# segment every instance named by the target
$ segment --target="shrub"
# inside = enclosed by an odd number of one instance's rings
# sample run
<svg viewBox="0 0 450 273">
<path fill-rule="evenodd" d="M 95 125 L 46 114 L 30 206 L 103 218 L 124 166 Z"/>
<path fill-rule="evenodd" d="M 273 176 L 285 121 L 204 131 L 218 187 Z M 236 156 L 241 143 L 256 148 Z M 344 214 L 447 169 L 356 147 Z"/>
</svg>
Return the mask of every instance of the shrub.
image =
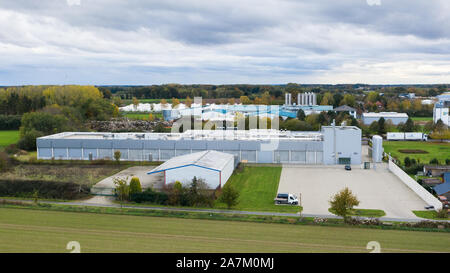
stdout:
<svg viewBox="0 0 450 273">
<path fill-rule="evenodd" d="M 0 196 L 23 197 L 28 197 L 32 198 L 37 191 L 40 198 L 59 199 L 71 200 L 83 198 L 89 194 L 90 190 L 88 186 L 76 184 L 77 183 L 67 182 L 44 181 L 36 180 L 16 180 L 0 179 Z"/>
<path fill-rule="evenodd" d="M 21 138 L 18 142 L 18 147 L 25 150 L 29 151 L 36 150 L 36 138 L 43 136 L 44 134 L 36 130 L 32 129 L 32 130 L 25 132 Z"/>
<path fill-rule="evenodd" d="M 409 157 L 405 157 L 404 161 L 404 165 L 407 167 L 410 167 L 411 165 L 411 161 Z"/>
<path fill-rule="evenodd" d="M 446 165 L 450 165 L 450 158 L 448 158 L 445 160 L 446 164 Z"/>
<path fill-rule="evenodd" d="M 20 128 L 21 122 L 21 116 L 19 115 L 0 115 L 0 130 L 17 130 Z"/>
<path fill-rule="evenodd" d="M 141 203 L 143 202 L 157 204 L 162 205 L 166 205 L 168 204 L 168 200 L 169 198 L 167 194 L 163 192 L 155 192 L 150 188 L 140 193 L 135 193 L 130 195 L 130 201 L 136 202 L 137 203 Z"/>
<path fill-rule="evenodd" d="M 430 160 L 429 164 L 434 165 L 439 165 L 439 162 L 437 158 L 434 158 Z"/>
<path fill-rule="evenodd" d="M 114 158 L 117 163 L 120 163 L 121 153 L 119 150 L 116 150 L 114 153 Z"/>
<path fill-rule="evenodd" d="M 226 185 L 225 185 L 219 198 L 219 201 L 226 204 L 228 209 L 229 209 L 238 204 L 239 192 L 233 188 L 230 184 Z"/>
<path fill-rule="evenodd" d="M 139 193 L 143 192 L 142 191 L 141 185 L 140 181 L 138 177 L 133 177 L 130 182 L 130 194 Z"/>
<path fill-rule="evenodd" d="M 444 208 L 442 209 L 437 211 L 437 218 L 441 218 L 444 219 L 448 218 L 448 210 Z"/>
<path fill-rule="evenodd" d="M 19 152 L 19 149 L 16 144 L 11 144 L 7 146 L 4 149 L 4 151 L 8 154 L 15 154 Z"/>
<path fill-rule="evenodd" d="M 0 172 L 6 171 L 9 167 L 9 159 L 7 154 L 3 152 L 0 152 Z"/>
</svg>

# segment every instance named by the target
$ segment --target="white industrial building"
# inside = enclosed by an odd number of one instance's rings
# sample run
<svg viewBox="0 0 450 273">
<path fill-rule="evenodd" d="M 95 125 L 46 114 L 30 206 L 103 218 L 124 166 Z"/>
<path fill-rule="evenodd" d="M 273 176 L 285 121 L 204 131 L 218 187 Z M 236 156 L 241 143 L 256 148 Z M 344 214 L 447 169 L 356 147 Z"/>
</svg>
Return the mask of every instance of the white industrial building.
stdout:
<svg viewBox="0 0 450 273">
<path fill-rule="evenodd" d="M 378 122 L 378 121 L 382 116 L 386 121 L 390 120 L 394 125 L 397 125 L 401 123 L 405 123 L 408 119 L 408 115 L 406 113 L 388 112 L 380 112 L 378 113 L 372 112 L 368 113 L 363 113 L 362 116 L 362 120 L 365 125 L 369 125 L 375 121 Z"/>
<path fill-rule="evenodd" d="M 164 173 L 164 184 L 167 184 L 179 181 L 185 186 L 189 185 L 192 181 L 194 177 L 204 180 L 210 189 L 215 189 L 219 187 L 223 187 L 233 173 L 235 165 L 234 156 L 231 154 L 210 150 L 174 157 L 170 159 L 148 173 L 148 175 L 159 173 Z"/>
<path fill-rule="evenodd" d="M 450 126 L 450 116 L 449 112 L 450 106 L 450 93 L 446 93 L 436 97 L 440 100 L 435 104 L 433 112 L 433 119 L 434 123 L 438 122 L 438 120 L 442 120 L 442 121 L 445 125 Z"/>
</svg>

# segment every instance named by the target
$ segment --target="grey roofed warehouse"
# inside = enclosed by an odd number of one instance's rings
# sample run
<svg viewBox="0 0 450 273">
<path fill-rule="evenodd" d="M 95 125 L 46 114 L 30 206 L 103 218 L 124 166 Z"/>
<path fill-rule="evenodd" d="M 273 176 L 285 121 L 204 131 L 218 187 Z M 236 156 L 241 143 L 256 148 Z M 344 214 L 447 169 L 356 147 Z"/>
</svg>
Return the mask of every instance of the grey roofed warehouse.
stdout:
<svg viewBox="0 0 450 273">
<path fill-rule="evenodd" d="M 164 173 L 164 183 L 166 184 L 178 181 L 185 185 L 190 184 L 194 176 L 205 181 L 209 188 L 213 189 L 225 185 L 225 184 L 233 172 L 235 166 L 234 157 L 232 154 L 214 151 L 210 150 L 174 157 L 170 159 L 148 173 L 148 175 L 159 173 Z"/>
<path fill-rule="evenodd" d="M 246 161 L 252 163 L 283 163 L 306 164 L 361 164 L 361 130 L 353 126 L 323 126 L 320 132 L 296 132 L 272 130 L 189 130 L 183 133 L 108 133 L 68 132 L 37 138 L 37 145 L 38 159 L 62 159 L 77 160 L 112 159 L 116 150 L 121 152 L 121 160 L 140 161 L 166 161 L 176 156 L 209 150 L 214 150 L 235 155 L 237 162 Z"/>
</svg>

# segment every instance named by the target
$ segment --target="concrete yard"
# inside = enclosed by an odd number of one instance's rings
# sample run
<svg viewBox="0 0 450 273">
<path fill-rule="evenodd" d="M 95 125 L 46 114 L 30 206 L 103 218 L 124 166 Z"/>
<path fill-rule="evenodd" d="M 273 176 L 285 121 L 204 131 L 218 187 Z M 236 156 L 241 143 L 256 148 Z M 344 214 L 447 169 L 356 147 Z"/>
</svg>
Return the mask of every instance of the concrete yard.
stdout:
<svg viewBox="0 0 450 273">
<path fill-rule="evenodd" d="M 423 210 L 427 204 L 388 170 L 385 164 L 381 164 L 376 170 L 372 169 L 368 170 L 361 169 L 359 165 L 352 166 L 352 170 L 348 171 L 344 170 L 344 166 L 334 166 L 330 167 L 318 166 L 301 166 L 289 165 L 283 166 L 279 186 L 278 192 L 286 192 L 293 193 L 297 195 L 301 194 L 301 202 L 304 214 L 330 215 L 328 202 L 333 195 L 344 188 L 349 187 L 360 201 L 360 205 L 356 208 L 369 209 L 379 209 L 385 211 L 386 217 L 399 218 L 417 218 L 412 212 L 412 210 Z"/>
<path fill-rule="evenodd" d="M 114 182 L 114 178 L 118 177 L 123 178 L 128 178 L 129 182 L 133 176 L 139 177 L 141 185 L 143 189 L 150 187 L 156 188 L 160 188 L 164 185 L 163 174 L 158 174 L 148 175 L 146 174 L 157 166 L 135 166 L 124 170 L 116 174 L 104 179 L 93 186 L 91 190 L 92 194 L 111 195 L 115 187 Z"/>
</svg>

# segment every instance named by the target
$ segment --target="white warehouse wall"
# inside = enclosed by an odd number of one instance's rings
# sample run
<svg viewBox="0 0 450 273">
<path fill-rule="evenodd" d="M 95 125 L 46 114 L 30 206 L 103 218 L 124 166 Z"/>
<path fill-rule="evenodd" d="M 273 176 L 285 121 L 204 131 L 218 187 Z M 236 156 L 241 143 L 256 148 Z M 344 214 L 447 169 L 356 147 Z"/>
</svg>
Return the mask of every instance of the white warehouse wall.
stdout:
<svg viewBox="0 0 450 273">
<path fill-rule="evenodd" d="M 231 158 L 222 170 L 221 173 L 221 187 L 223 187 L 226 183 L 233 173 L 234 169 L 234 158 L 235 157 Z"/>
<path fill-rule="evenodd" d="M 173 169 L 166 171 L 166 184 L 172 183 L 176 181 L 180 181 L 183 185 L 183 186 L 187 186 L 191 183 L 194 176 L 202 179 L 208 184 L 209 188 L 214 189 L 218 187 L 220 182 L 220 172 L 218 171 L 208 169 L 200 167 L 193 165 L 189 166 Z"/>
</svg>

